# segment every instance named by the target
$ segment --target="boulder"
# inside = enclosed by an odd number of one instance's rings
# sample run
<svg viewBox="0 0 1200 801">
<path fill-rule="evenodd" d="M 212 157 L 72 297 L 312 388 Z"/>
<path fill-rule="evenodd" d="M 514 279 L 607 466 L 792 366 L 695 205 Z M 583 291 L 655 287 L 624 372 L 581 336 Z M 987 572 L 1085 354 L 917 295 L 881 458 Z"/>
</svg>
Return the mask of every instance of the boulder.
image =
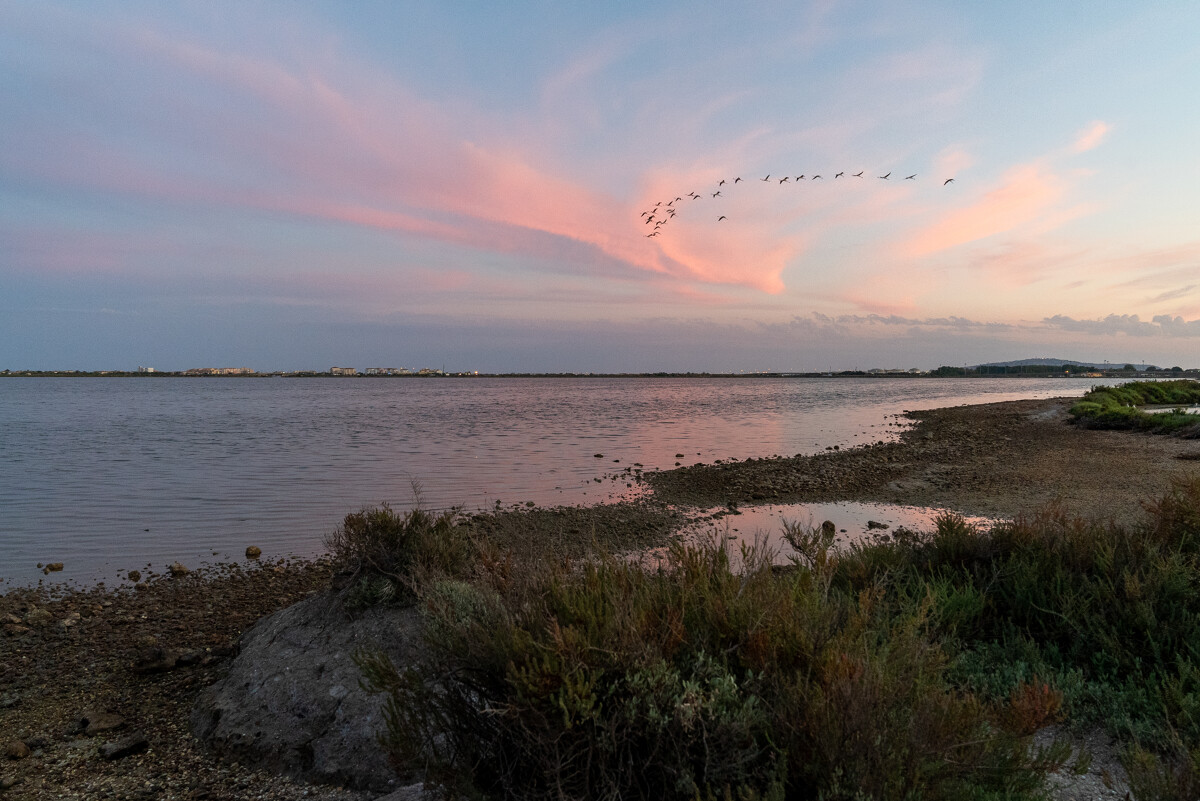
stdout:
<svg viewBox="0 0 1200 801">
<path fill-rule="evenodd" d="M 190 719 L 196 738 L 221 755 L 240 764 L 294 777 L 309 782 L 335 784 L 362 790 L 395 791 L 398 781 L 377 738 L 384 725 L 382 696 L 369 694 L 360 687 L 361 673 L 351 657 L 359 649 L 381 648 L 398 667 L 415 662 L 421 655 L 420 622 L 417 610 L 378 606 L 352 615 L 346 611 L 334 593 L 323 593 L 262 619 L 243 635 L 238 653 L 225 677 L 200 693 Z"/>
</svg>

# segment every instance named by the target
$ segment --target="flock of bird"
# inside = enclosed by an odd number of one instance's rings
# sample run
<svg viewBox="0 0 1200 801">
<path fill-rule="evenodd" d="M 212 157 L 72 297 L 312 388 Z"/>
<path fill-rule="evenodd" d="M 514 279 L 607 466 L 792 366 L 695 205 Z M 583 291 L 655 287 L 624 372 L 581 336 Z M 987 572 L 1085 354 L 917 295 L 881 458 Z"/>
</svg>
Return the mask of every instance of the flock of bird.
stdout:
<svg viewBox="0 0 1200 801">
<path fill-rule="evenodd" d="M 680 208 L 688 202 L 683 195 L 664 201 L 659 201 L 652 207 L 644 211 L 640 215 L 645 225 L 652 225 L 654 229 L 645 237 L 650 238 L 658 235 L 661 228 L 673 220 Z M 783 184 L 793 180 L 791 176 L 775 177 L 770 174 L 757 180 L 762 182 Z M 824 180 L 820 173 L 809 176 L 802 174 L 795 177 L 794 182 Z M 724 197 L 721 187 L 726 186 L 727 181 L 723 179 L 716 185 L 716 190 L 710 193 L 710 199 Z M 692 191 L 685 196 L 692 201 L 702 199 L 705 195 Z M 891 180 L 892 171 L 876 177 L 881 180 Z M 833 179 L 842 179 L 846 174 L 843 170 L 834 174 Z M 941 181 L 943 187 L 955 181 L 953 177 Z M 866 170 L 848 176 L 862 179 Z M 903 180 L 917 180 L 917 174 L 906 175 Z M 732 181 L 733 185 L 743 182 L 743 178 L 737 177 Z M 727 220 L 726 215 L 717 216 L 717 222 Z"/>
</svg>

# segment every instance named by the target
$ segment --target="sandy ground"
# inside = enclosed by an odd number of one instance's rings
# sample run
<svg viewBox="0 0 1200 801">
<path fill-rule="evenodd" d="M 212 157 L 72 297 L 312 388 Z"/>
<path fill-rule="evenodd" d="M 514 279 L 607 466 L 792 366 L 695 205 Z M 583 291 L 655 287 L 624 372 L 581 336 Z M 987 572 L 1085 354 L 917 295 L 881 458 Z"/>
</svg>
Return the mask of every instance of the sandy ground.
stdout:
<svg viewBox="0 0 1200 801">
<path fill-rule="evenodd" d="M 192 738 L 186 721 L 197 692 L 225 670 L 239 635 L 259 618 L 328 586 L 331 568 L 324 562 L 232 565 L 198 574 L 152 576 L 120 588 L 7 590 L 0 598 L 0 795 L 3 799 L 100 798 L 127 799 L 357 799 L 363 796 L 329 788 L 306 787 L 213 759 Z M 1081 430 L 1066 421 L 1067 399 L 952 408 L 912 414 L 915 425 L 896 442 L 806 457 L 699 465 L 646 476 L 652 494 L 640 505 L 564 511 L 533 510 L 519 519 L 475 520 L 476 526 L 527 526 L 535 536 L 565 540 L 581 537 L 652 545 L 683 519 L 674 507 L 850 500 L 937 506 L 986 517 L 1031 516 L 1055 502 L 1068 512 L 1134 522 L 1142 515 L 1144 503 L 1161 495 L 1173 479 L 1200 476 L 1200 441 L 1130 433 Z M 129 742 L 133 753 L 105 758 L 105 746 Z M 636 537 L 619 534 L 623 528 L 637 528 Z M 1059 798 L 1078 797 L 1063 787 Z"/>
</svg>

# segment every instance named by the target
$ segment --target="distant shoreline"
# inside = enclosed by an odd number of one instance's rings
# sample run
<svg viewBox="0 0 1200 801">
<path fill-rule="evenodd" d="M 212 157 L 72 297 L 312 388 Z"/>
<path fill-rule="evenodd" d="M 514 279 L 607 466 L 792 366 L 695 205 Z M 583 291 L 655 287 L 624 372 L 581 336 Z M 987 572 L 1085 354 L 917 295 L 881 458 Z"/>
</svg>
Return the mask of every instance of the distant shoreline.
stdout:
<svg viewBox="0 0 1200 801">
<path fill-rule="evenodd" d="M 503 373 L 453 372 L 338 375 L 328 372 L 306 371 L 288 371 L 233 373 L 212 373 L 185 371 L 62 371 L 0 370 L 0 378 L 128 378 L 147 379 L 170 378 L 226 378 L 249 379 L 276 378 L 383 379 L 478 378 L 652 378 L 686 379 L 805 378 L 862 378 L 879 379 L 916 378 L 939 379 L 972 378 L 1117 378 L 1122 379 L 1200 377 L 1200 369 L 1142 371 L 1115 370 L 1087 372 L 1074 372 L 1010 369 L 1005 372 L 980 372 L 973 369 L 955 368 L 961 372 L 952 374 L 933 371 L 918 372 L 882 371 L 758 372 L 746 373 L 693 372 L 591 373 Z"/>
</svg>

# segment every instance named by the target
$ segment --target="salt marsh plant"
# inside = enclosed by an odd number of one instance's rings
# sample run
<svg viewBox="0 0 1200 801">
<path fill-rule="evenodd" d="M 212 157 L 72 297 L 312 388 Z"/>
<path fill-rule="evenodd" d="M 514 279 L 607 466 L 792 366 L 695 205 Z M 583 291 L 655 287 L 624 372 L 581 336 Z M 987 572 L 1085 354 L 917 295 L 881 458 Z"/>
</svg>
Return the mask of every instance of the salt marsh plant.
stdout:
<svg viewBox="0 0 1200 801">
<path fill-rule="evenodd" d="M 1128 528 L 1057 513 L 980 528 L 946 515 L 929 531 L 837 551 L 823 532 L 787 527 L 798 554 L 781 568 L 761 546 L 747 547 L 736 560 L 722 544 L 678 545 L 652 570 L 622 557 L 596 556 L 478 564 L 472 570 L 415 577 L 414 592 L 425 620 L 430 660 L 399 669 L 377 654 L 358 654 L 367 685 L 387 694 L 385 744 L 399 764 L 422 767 L 430 781 L 483 797 L 564 798 L 1040 798 L 1045 772 L 1063 766 L 1070 750 L 1061 742 L 1039 751 L 1030 735 L 1053 723 L 1075 731 L 1104 727 L 1126 745 L 1126 765 L 1139 798 L 1195 798 L 1200 778 L 1200 479 L 1178 485 L 1151 506 L 1144 524 Z"/>
<path fill-rule="evenodd" d="M 1200 436 L 1200 417 L 1186 413 L 1182 407 L 1200 404 L 1200 383 L 1189 379 L 1157 382 L 1132 382 L 1111 387 L 1105 386 L 1095 387 L 1069 410 L 1070 416 L 1083 426 L 1098 428 L 1140 430 L 1180 434 L 1188 436 Z M 1177 406 L 1181 408 L 1149 415 L 1140 408 L 1148 405 Z"/>
</svg>

